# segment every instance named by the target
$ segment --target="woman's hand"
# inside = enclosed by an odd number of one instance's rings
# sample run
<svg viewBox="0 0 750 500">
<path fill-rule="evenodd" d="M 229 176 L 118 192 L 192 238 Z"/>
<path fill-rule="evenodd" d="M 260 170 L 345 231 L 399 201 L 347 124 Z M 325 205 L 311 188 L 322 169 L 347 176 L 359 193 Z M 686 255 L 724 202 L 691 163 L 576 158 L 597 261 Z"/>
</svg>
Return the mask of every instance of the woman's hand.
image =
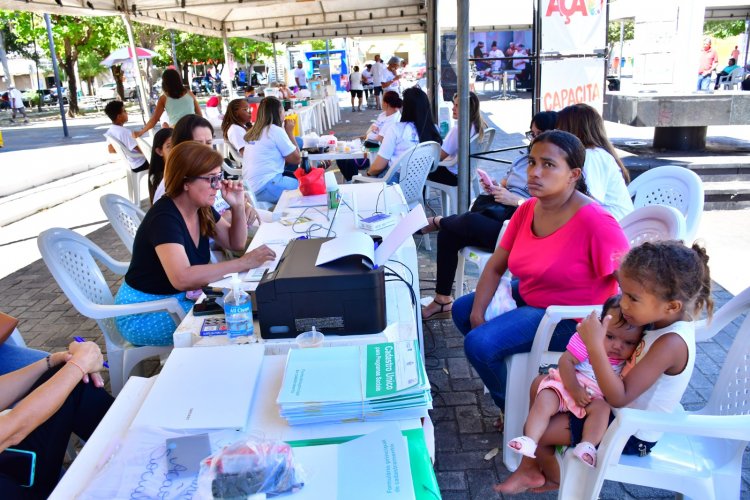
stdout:
<svg viewBox="0 0 750 500">
<path fill-rule="evenodd" d="M 71 361 L 84 371 L 83 382 L 88 383 L 91 379 L 96 387 L 104 387 L 102 376 L 97 373 L 103 369 L 103 357 L 100 349 L 98 345 L 90 341 L 88 342 L 72 342 L 68 348 L 68 357 L 65 362 Z"/>
<path fill-rule="evenodd" d="M 223 199 L 224 198 L 233 210 L 239 207 L 244 206 L 245 200 L 244 188 L 242 182 L 240 181 L 223 180 L 221 190 Z"/>
<path fill-rule="evenodd" d="M 484 316 L 484 312 L 475 312 L 473 309 L 470 315 L 470 323 L 473 329 L 477 328 L 486 322 Z"/>
<path fill-rule="evenodd" d="M 249 269 L 257 268 L 266 262 L 274 260 L 276 256 L 275 252 L 266 245 L 261 245 L 261 246 L 247 253 L 240 258 L 247 267 Z"/>
<path fill-rule="evenodd" d="M 512 193 L 502 186 L 495 185 L 490 188 L 490 194 L 493 195 L 495 202 L 505 205 L 517 205 L 518 201 L 520 197 Z"/>
<path fill-rule="evenodd" d="M 139 131 L 133 131 L 132 134 L 133 138 L 137 139 L 138 138 L 143 134 L 143 131 L 141 130 L 137 130 Z"/>
<path fill-rule="evenodd" d="M 609 314 L 600 322 L 596 312 L 592 311 L 582 322 L 577 325 L 576 329 L 590 354 L 594 349 L 603 349 L 604 341 L 608 326 L 612 318 Z"/>
</svg>

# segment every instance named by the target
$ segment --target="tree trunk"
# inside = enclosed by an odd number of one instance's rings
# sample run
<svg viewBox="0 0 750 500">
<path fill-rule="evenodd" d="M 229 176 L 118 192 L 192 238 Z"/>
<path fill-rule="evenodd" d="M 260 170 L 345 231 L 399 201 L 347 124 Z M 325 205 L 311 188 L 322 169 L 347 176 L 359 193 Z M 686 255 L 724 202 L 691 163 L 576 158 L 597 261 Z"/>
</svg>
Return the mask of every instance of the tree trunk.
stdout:
<svg viewBox="0 0 750 500">
<path fill-rule="evenodd" d="M 116 84 L 116 93 L 120 96 L 120 100 L 125 101 L 125 93 L 123 81 L 123 75 L 121 65 L 114 65 L 111 67 L 111 71 Z"/>
<path fill-rule="evenodd" d="M 5 44 L 3 34 L 0 30 L 0 62 L 2 65 L 4 73 L 6 80 L 6 86 L 8 86 L 14 82 L 13 77 L 9 69 L 7 57 L 5 49 Z"/>
<path fill-rule="evenodd" d="M 77 82 L 74 69 L 77 61 L 77 53 L 72 46 L 70 39 L 66 37 L 63 39 L 65 54 L 62 65 L 68 80 L 68 97 L 69 103 L 68 112 L 68 116 L 72 118 L 79 113 L 77 98 Z M 59 99 L 64 99 L 64 96 L 60 94 Z"/>
</svg>

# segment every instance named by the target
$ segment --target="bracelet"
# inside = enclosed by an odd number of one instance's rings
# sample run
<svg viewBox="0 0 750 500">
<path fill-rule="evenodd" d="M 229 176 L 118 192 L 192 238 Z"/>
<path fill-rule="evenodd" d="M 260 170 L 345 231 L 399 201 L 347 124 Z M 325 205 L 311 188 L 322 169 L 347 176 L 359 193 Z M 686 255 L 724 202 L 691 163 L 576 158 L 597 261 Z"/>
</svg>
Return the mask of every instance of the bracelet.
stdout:
<svg viewBox="0 0 750 500">
<path fill-rule="evenodd" d="M 82 373 L 82 376 L 85 376 L 87 373 L 80 365 L 71 359 L 72 360 L 68 360 L 68 363 L 70 363 L 74 365 L 80 369 Z"/>
<path fill-rule="evenodd" d="M 45 358 L 46 360 L 47 370 L 51 370 L 52 368 L 50 361 L 51 359 L 51 354 Z"/>
</svg>

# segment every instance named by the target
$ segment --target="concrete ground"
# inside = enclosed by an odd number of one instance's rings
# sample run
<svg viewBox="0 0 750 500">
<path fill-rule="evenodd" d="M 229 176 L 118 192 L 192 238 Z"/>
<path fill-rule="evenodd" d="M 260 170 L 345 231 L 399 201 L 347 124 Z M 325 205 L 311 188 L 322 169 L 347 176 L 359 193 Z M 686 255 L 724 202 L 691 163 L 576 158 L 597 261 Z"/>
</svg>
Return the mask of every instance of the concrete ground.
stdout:
<svg viewBox="0 0 750 500">
<path fill-rule="evenodd" d="M 87 180 L 90 173 L 56 187 L 70 193 L 73 199 L 0 227 L 0 309 L 19 318 L 21 331 L 30 346 L 50 351 L 62 350 L 75 334 L 104 344 L 95 322 L 78 314 L 61 291 L 39 257 L 34 236 L 51 226 L 73 227 L 90 238 L 116 259 L 129 260 L 128 253 L 104 218 L 98 203 L 99 197 L 106 192 L 127 193 L 123 177 L 111 182 Z M 487 461 L 483 457 L 492 449 L 503 445 L 503 438 L 491 425 L 499 412 L 482 390 L 482 384 L 465 359 L 461 336 L 450 320 L 425 322 L 425 343 L 428 374 L 432 383 L 435 403 L 431 416 L 435 425 L 437 453 L 435 467 L 443 499 L 476 499 L 499 498 L 490 487 L 509 475 L 498 456 Z M 712 273 L 715 281 L 713 295 L 718 307 L 750 284 L 749 268 L 742 263 L 750 248 L 749 211 L 705 212 L 699 233 L 706 241 L 711 257 Z M 740 319 L 731 324 L 713 339 L 699 345 L 695 372 L 682 402 L 690 409 L 700 408 L 706 402 L 727 352 L 740 324 Z M 528 125 L 529 100 L 482 102 L 490 121 L 499 129 L 494 146 L 518 145 Z M 62 162 L 86 161 L 86 157 L 77 152 L 51 155 L 49 147 L 41 140 L 31 152 L 0 150 L 0 164 L 17 176 L 31 177 Z M 607 482 L 601 498 L 650 499 L 671 497 L 669 492 Z M 356 114 L 343 107 L 342 122 L 333 129 L 340 138 L 352 137 L 364 130 L 375 116 L 374 110 Z M 431 295 L 434 287 L 436 242 L 433 235 L 432 253 L 419 248 L 421 295 Z M 0 199 L 0 205 L 9 210 L 14 206 L 38 203 L 50 197 L 37 190 Z M 746 452 L 742 477 L 742 498 L 750 497 L 750 456 Z M 121 277 L 104 273 L 112 290 L 117 291 Z M 92 141 L 90 154 L 98 154 L 105 144 Z M 514 498 L 555 498 L 554 494 L 538 495 L 524 494 Z M 477 278 L 475 270 L 467 269 L 470 287 Z M 490 173 L 500 173 L 502 166 L 486 165 Z M 53 136 L 60 131 L 53 128 L 47 132 Z M 8 144 L 7 128 L 1 128 Z M 33 165 L 33 173 L 25 173 Z M 437 211 L 437 203 L 429 204 Z"/>
</svg>

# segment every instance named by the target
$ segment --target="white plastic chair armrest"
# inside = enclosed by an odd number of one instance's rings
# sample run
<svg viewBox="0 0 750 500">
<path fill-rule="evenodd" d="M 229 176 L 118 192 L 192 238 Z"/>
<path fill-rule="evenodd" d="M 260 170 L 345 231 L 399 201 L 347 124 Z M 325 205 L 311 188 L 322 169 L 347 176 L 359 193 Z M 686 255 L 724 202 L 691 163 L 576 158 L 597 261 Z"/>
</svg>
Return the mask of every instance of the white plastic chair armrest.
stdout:
<svg viewBox="0 0 750 500">
<path fill-rule="evenodd" d="M 710 339 L 727 325 L 742 314 L 750 310 L 750 287 L 748 287 L 730 300 L 716 312 L 710 322 L 705 319 L 698 321 L 695 326 L 696 332 L 696 342 L 706 341 Z"/>
<path fill-rule="evenodd" d="M 731 415 L 727 416 L 699 415 L 684 412 L 680 413 L 668 413 L 639 410 L 628 408 L 623 408 L 618 411 L 618 415 L 609 427 L 600 445 L 597 460 L 597 470 L 604 470 L 612 464 L 619 462 L 623 447 L 629 438 L 639 430 L 684 434 L 715 438 L 743 441 L 750 441 L 750 415 Z"/>
<path fill-rule="evenodd" d="M 537 376 L 543 353 L 549 350 L 549 345 L 556 326 L 561 320 L 570 319 L 581 318 L 585 317 L 593 311 L 601 311 L 601 305 L 589 305 L 585 306 L 548 306 L 544 315 L 537 329 L 527 363 L 527 372 L 525 380 L 531 381 Z"/>
<path fill-rule="evenodd" d="M 164 311 L 169 312 L 177 326 L 186 315 L 176 298 L 167 298 L 158 300 L 131 304 L 106 305 L 92 304 L 88 306 L 85 315 L 93 319 L 103 319 L 132 314 L 155 312 L 160 312 Z"/>
<path fill-rule="evenodd" d="M 365 176 L 359 174 L 352 177 L 353 184 L 354 183 L 366 182 L 368 183 L 379 182 L 384 182 L 384 178 L 375 177 L 371 177 Z"/>
<path fill-rule="evenodd" d="M 97 260 L 104 264 L 110 271 L 121 276 L 126 274 L 130 264 L 130 262 L 118 261 L 114 259 L 108 254 L 95 244 L 92 244 L 87 246 Z"/>
</svg>

